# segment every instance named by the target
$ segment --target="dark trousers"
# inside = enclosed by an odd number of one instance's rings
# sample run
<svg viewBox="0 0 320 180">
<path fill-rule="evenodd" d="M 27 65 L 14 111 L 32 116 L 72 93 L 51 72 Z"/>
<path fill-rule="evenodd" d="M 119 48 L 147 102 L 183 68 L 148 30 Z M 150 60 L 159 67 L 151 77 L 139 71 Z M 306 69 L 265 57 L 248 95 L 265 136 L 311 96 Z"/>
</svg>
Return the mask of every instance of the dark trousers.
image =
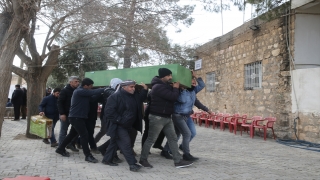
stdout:
<svg viewBox="0 0 320 180">
<path fill-rule="evenodd" d="M 106 153 L 103 159 L 103 161 L 108 162 L 112 162 L 113 158 L 115 155 L 118 148 L 119 146 L 119 148 L 123 154 L 126 160 L 129 165 L 132 165 L 138 162 L 137 161 L 135 158 L 132 147 L 131 146 L 131 140 L 130 136 L 131 130 L 123 128 L 124 127 L 118 126 L 116 130 L 116 136 L 111 138 L 110 140 L 110 144 L 107 149 Z"/>
<path fill-rule="evenodd" d="M 96 149 L 97 147 L 96 143 L 93 136 L 94 135 L 94 131 L 96 123 L 96 120 L 86 120 L 85 122 L 88 132 L 88 142 L 90 146 L 91 149 Z"/>
<path fill-rule="evenodd" d="M 85 121 L 88 119 L 79 118 L 75 118 L 69 117 L 70 124 L 72 125 L 69 133 L 63 141 L 59 146 L 58 149 L 63 150 L 65 150 L 66 146 L 76 137 L 77 137 L 79 133 L 80 137 L 80 142 L 82 146 L 84 155 L 87 157 L 87 156 L 91 155 L 90 150 L 88 144 L 88 132 Z"/>
<path fill-rule="evenodd" d="M 14 108 L 14 112 L 15 118 L 13 119 L 20 119 L 20 112 L 21 104 L 17 103 L 13 104 Z"/>
<path fill-rule="evenodd" d="M 145 118 L 144 120 L 145 124 L 145 128 L 142 138 L 142 148 L 143 146 L 143 145 L 145 142 L 148 136 L 149 126 L 149 118 Z M 165 137 L 165 135 L 163 131 L 161 131 L 159 135 L 158 136 L 158 137 L 153 146 L 155 147 L 159 147 L 162 146 L 163 141 Z"/>
<path fill-rule="evenodd" d="M 26 105 L 21 105 L 20 110 L 21 108 L 21 113 L 22 119 L 26 119 Z"/>
</svg>

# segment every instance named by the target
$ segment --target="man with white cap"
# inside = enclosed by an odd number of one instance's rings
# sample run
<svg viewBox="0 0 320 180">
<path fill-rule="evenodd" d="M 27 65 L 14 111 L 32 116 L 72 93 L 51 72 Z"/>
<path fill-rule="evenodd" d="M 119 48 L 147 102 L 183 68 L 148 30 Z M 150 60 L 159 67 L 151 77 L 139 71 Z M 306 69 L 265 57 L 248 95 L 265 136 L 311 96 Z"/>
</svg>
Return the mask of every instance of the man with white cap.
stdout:
<svg viewBox="0 0 320 180">
<path fill-rule="evenodd" d="M 120 85 L 120 89 L 109 97 L 106 105 L 105 112 L 105 116 L 107 124 L 107 134 L 111 139 L 110 144 L 107 149 L 107 151 L 101 163 L 112 166 L 117 166 L 118 164 L 114 163 L 113 160 L 114 155 L 118 147 L 119 147 L 129 165 L 130 171 L 136 172 L 142 167 L 137 164 L 131 144 L 130 132 L 131 132 L 133 128 L 141 132 L 142 130 L 142 103 L 147 97 L 148 88 L 144 83 L 139 84 L 143 87 L 139 93 L 135 92 L 135 88 L 136 84 L 135 81 L 128 80 L 124 81 Z"/>
</svg>

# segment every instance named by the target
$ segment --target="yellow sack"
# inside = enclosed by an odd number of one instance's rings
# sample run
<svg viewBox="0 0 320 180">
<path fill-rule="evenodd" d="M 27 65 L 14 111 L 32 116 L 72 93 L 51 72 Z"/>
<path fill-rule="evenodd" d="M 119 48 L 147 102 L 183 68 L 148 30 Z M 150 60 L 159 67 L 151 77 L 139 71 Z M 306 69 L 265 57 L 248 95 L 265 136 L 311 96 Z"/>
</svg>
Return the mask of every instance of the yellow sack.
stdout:
<svg viewBox="0 0 320 180">
<path fill-rule="evenodd" d="M 30 133 L 38 136 L 42 138 L 50 138 L 52 134 L 52 119 L 47 118 L 46 116 L 34 115 L 35 116 L 31 116 L 30 127 L 29 133 L 30 131 Z"/>
</svg>

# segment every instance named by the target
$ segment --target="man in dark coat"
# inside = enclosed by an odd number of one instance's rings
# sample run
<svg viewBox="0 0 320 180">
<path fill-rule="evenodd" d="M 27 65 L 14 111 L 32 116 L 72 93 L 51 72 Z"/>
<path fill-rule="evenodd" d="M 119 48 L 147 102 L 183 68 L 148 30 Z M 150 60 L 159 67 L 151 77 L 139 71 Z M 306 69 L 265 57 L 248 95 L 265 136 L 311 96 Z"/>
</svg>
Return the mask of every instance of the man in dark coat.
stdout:
<svg viewBox="0 0 320 180">
<path fill-rule="evenodd" d="M 44 114 L 47 118 L 52 119 L 53 122 L 52 127 L 52 134 L 50 139 L 51 147 L 56 147 L 58 144 L 55 137 L 54 130 L 56 124 L 59 118 L 58 106 L 57 105 L 57 100 L 59 96 L 61 89 L 59 88 L 55 88 L 52 94 L 48 96 L 44 97 L 40 105 L 39 106 L 39 115 L 43 116 Z M 44 143 L 49 144 L 49 142 L 47 138 L 46 137 L 43 141 Z"/>
<path fill-rule="evenodd" d="M 16 86 L 15 84 L 15 89 L 12 95 L 11 101 L 14 107 L 14 111 L 15 117 L 13 120 L 14 121 L 19 121 L 20 119 L 20 109 L 23 102 L 23 91 L 21 89 L 19 84 L 17 84 Z"/>
<path fill-rule="evenodd" d="M 105 114 L 107 125 L 107 134 L 111 139 L 110 144 L 107 149 L 107 151 L 101 163 L 112 166 L 116 166 L 119 164 L 112 162 L 118 146 L 119 147 L 129 165 L 130 171 L 136 172 L 142 167 L 137 164 L 137 160 L 135 158 L 133 150 L 131 146 L 131 141 L 130 134 L 133 128 L 141 132 L 142 130 L 142 107 L 141 105 L 147 96 L 147 87 L 145 84 L 141 84 L 143 87 L 139 93 L 135 93 L 135 88 L 136 82 L 129 80 L 120 83 L 121 88 L 115 93 L 111 95 L 108 99 L 105 110 Z"/>
<path fill-rule="evenodd" d="M 57 153 L 63 156 L 70 157 L 69 153 L 65 150 L 66 146 L 79 134 L 80 138 L 80 142 L 82 146 L 85 157 L 85 161 L 93 163 L 97 163 L 99 161 L 93 157 L 90 151 L 88 144 L 89 135 L 88 130 L 86 126 L 86 121 L 88 121 L 88 117 L 90 108 L 90 100 L 92 96 L 102 94 L 104 90 L 103 88 L 97 89 L 92 90 L 94 82 L 89 78 L 84 78 L 81 83 L 81 86 L 76 89 L 73 93 L 71 100 L 71 104 L 68 118 L 71 125 L 72 125 L 73 129 L 71 129 L 69 133 L 62 143 L 59 146 L 56 150 L 56 154 Z"/>
<path fill-rule="evenodd" d="M 70 124 L 68 118 L 71 103 L 71 99 L 74 91 L 79 85 L 79 78 L 76 76 L 73 76 L 69 77 L 69 84 L 65 85 L 67 86 L 61 90 L 58 100 L 58 108 L 60 116 L 60 124 L 59 141 L 59 145 L 62 143 L 66 136 L 68 132 L 68 129 Z M 77 151 L 80 151 L 76 148 L 75 147 L 73 143 L 72 143 L 66 147 L 70 149 L 73 151 L 79 152 Z"/>
</svg>

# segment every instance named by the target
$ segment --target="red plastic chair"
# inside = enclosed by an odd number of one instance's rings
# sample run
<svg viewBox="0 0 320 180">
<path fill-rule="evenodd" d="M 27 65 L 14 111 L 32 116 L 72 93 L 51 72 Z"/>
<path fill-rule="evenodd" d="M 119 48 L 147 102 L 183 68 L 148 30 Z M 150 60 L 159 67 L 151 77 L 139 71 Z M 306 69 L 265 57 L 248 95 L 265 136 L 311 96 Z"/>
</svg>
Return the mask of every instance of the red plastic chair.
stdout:
<svg viewBox="0 0 320 180">
<path fill-rule="evenodd" d="M 209 116 L 206 122 L 206 127 L 210 127 L 210 123 L 211 121 L 214 127 L 214 125 L 215 114 L 213 111 Z"/>
<path fill-rule="evenodd" d="M 192 118 L 193 122 L 197 124 L 198 122 L 198 118 L 200 117 L 201 113 L 201 111 L 197 112 L 195 112 L 191 115 L 189 116 Z"/>
<path fill-rule="evenodd" d="M 50 178 L 48 177 L 39 177 L 25 176 L 18 176 L 14 178 L 5 178 L 2 180 L 50 180 Z"/>
<path fill-rule="evenodd" d="M 215 129 L 215 127 L 219 122 L 220 128 L 221 130 L 221 126 L 223 123 L 223 113 L 219 113 L 214 117 L 216 118 L 212 121 L 214 121 L 213 125 L 213 129 Z"/>
<path fill-rule="evenodd" d="M 243 120 L 247 118 L 247 115 L 245 114 L 240 117 L 235 118 L 235 121 L 231 122 L 230 121 L 231 127 L 231 129 L 232 127 L 235 135 L 237 131 L 237 127 L 240 126 L 241 126 Z"/>
<path fill-rule="evenodd" d="M 250 131 L 250 137 L 253 138 L 254 134 L 254 124 L 256 120 L 260 120 L 263 118 L 260 116 L 254 116 L 250 119 L 243 119 L 240 130 L 241 134 L 242 137 L 242 129 L 245 128 Z"/>
<path fill-rule="evenodd" d="M 224 122 L 224 126 L 226 124 L 228 124 L 229 132 L 232 133 L 234 124 L 236 120 L 240 115 L 241 114 L 237 113 L 233 115 L 225 118 Z"/>
<path fill-rule="evenodd" d="M 273 124 L 275 123 L 276 119 L 275 117 L 267 117 L 261 120 L 257 120 L 255 121 L 253 126 L 255 126 L 252 128 L 258 128 L 260 132 L 260 129 L 263 129 L 264 131 L 264 140 L 266 140 L 266 133 L 268 128 L 272 129 L 272 131 L 274 139 L 275 139 L 274 129 L 273 128 Z"/>
<path fill-rule="evenodd" d="M 201 126 L 203 121 L 206 123 L 207 120 L 209 115 L 207 112 L 202 112 L 202 113 L 199 118 L 199 126 Z"/>
<path fill-rule="evenodd" d="M 229 115 L 231 114 L 227 113 L 223 115 L 223 121 L 219 123 L 221 124 L 220 129 L 224 131 L 225 129 L 225 124 L 229 124 L 229 120 L 231 120 L 227 118 L 233 117 Z"/>
</svg>

